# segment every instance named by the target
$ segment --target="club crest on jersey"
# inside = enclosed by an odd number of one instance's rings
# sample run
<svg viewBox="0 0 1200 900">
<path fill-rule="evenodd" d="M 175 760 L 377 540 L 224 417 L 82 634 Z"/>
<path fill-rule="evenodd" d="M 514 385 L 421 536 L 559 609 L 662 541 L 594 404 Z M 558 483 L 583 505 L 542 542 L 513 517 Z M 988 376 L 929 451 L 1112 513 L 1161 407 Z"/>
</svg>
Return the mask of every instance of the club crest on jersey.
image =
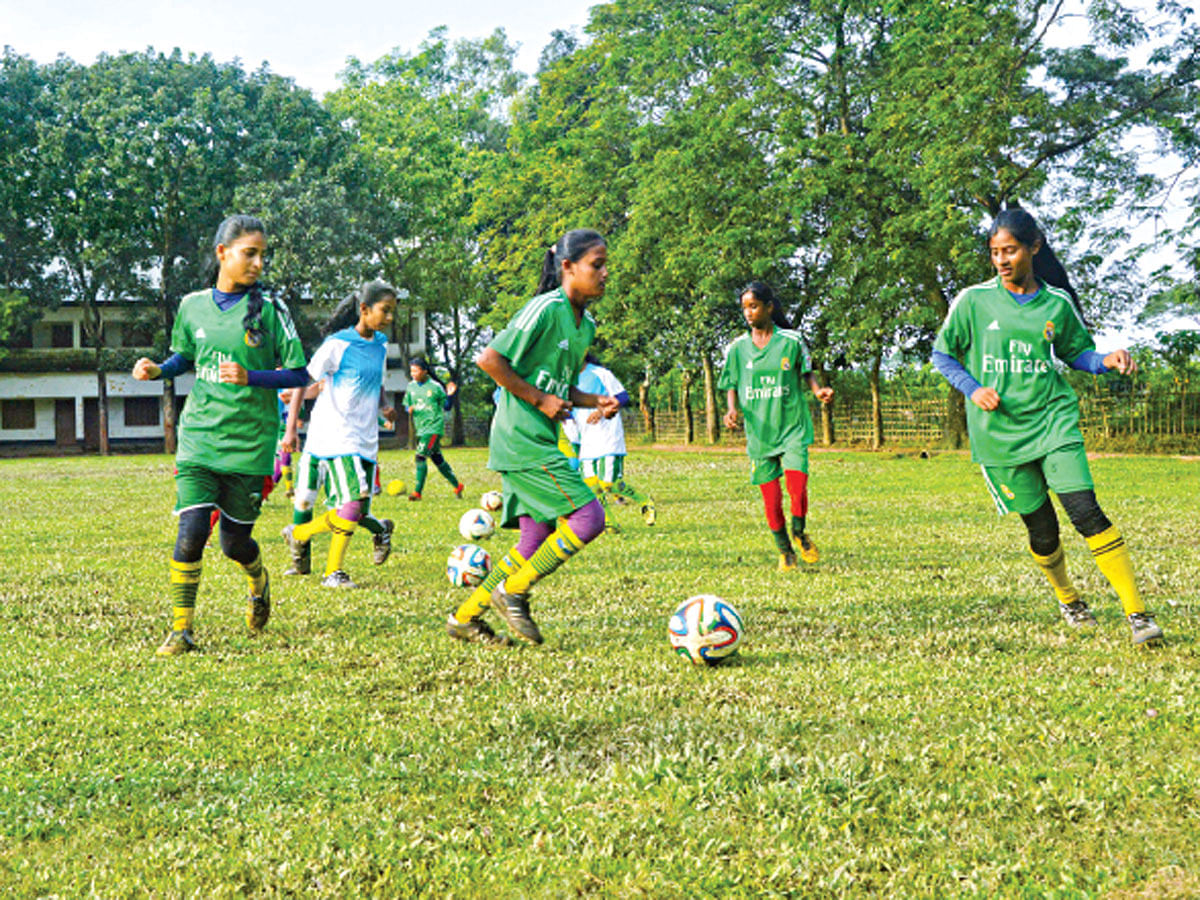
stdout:
<svg viewBox="0 0 1200 900">
<path fill-rule="evenodd" d="M 1001 491 L 1007 499 L 1011 500 L 1015 500 L 1015 494 L 1007 485 L 1002 483 L 1000 486 Z"/>
<path fill-rule="evenodd" d="M 1055 327 L 1053 321 L 1046 321 L 1043 332 L 1043 336 L 1047 342 L 1053 343 L 1055 335 Z"/>
<path fill-rule="evenodd" d="M 246 330 L 244 338 L 245 344 L 249 347 L 255 348 L 260 346 L 262 343 L 262 336 L 261 332 Z"/>
<path fill-rule="evenodd" d="M 791 366 L 790 358 L 784 357 L 781 360 L 781 370 L 786 371 L 790 370 Z"/>
</svg>

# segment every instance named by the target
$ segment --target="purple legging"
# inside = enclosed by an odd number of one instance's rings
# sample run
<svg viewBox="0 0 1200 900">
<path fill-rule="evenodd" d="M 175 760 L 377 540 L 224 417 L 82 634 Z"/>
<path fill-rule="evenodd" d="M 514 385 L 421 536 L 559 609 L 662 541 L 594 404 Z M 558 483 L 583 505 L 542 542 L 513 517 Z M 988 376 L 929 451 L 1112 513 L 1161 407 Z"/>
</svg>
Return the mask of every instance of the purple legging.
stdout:
<svg viewBox="0 0 1200 900">
<path fill-rule="evenodd" d="M 598 500 L 592 500 L 568 515 L 565 520 L 576 536 L 585 544 L 596 538 L 603 530 L 605 522 L 605 512 Z M 525 560 L 529 560 L 554 529 L 554 522 L 538 522 L 529 516 L 521 516 L 519 520 L 520 530 L 517 550 Z"/>
<path fill-rule="evenodd" d="M 353 500 L 344 504 L 338 508 L 337 515 L 345 521 L 352 522 L 357 522 L 362 518 L 363 512 L 362 508 L 363 504 L 358 500 Z"/>
</svg>

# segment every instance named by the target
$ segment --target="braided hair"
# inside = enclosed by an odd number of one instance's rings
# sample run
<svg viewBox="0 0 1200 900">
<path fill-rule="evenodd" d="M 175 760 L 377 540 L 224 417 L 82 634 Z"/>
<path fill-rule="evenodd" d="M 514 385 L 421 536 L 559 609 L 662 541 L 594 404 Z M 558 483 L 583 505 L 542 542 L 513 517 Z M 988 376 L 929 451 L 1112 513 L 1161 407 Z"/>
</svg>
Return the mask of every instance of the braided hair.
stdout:
<svg viewBox="0 0 1200 900">
<path fill-rule="evenodd" d="M 988 232 L 989 241 L 1000 230 L 1008 231 L 1021 245 L 1031 249 L 1038 241 L 1042 245 L 1032 259 L 1033 274 L 1039 281 L 1067 292 L 1078 315 L 1088 326 L 1078 294 L 1072 285 L 1064 267 L 1049 245 L 1045 234 L 1032 215 L 1013 202 L 1008 207 L 997 214 Z"/>
<path fill-rule="evenodd" d="M 776 327 L 783 329 L 790 329 L 791 325 L 787 316 L 783 311 L 781 302 L 776 297 L 771 287 L 763 281 L 750 281 L 738 293 L 739 302 L 741 297 L 747 293 L 751 294 L 762 303 L 770 306 L 772 320 Z"/>
<path fill-rule="evenodd" d="M 216 286 L 219 272 L 219 264 L 216 255 L 218 245 L 228 246 L 238 238 L 249 233 L 266 234 L 262 221 L 253 216 L 242 214 L 234 214 L 225 218 L 218 227 L 212 243 L 211 250 L 206 259 L 204 270 L 208 286 Z M 262 322 L 262 312 L 264 304 L 264 285 L 257 281 L 247 289 L 247 310 L 242 323 L 245 330 L 245 342 L 250 346 L 258 346 L 263 339 Z"/>
<path fill-rule="evenodd" d="M 561 284 L 561 265 L 563 260 L 578 262 L 592 247 L 605 244 L 605 238 L 596 231 L 588 229 L 575 229 L 566 232 L 545 254 L 541 274 L 536 292 L 540 294 L 548 292 Z"/>
</svg>

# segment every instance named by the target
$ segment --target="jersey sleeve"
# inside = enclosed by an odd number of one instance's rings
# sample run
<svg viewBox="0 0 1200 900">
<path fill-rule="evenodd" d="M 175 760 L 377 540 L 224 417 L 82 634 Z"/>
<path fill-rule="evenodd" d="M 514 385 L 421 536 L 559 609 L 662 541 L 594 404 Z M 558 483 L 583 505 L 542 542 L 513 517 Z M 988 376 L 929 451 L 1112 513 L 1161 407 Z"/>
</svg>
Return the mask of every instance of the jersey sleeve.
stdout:
<svg viewBox="0 0 1200 900">
<path fill-rule="evenodd" d="M 737 371 L 738 363 L 737 358 L 736 345 L 731 345 L 726 353 L 721 373 L 718 380 L 718 390 L 729 390 L 736 389 L 738 385 Z"/>
<path fill-rule="evenodd" d="M 307 367 L 310 377 L 315 381 L 320 381 L 327 375 L 337 371 L 340 366 L 341 358 L 346 346 L 344 341 L 332 337 L 326 339 L 314 354 Z"/>
<path fill-rule="evenodd" d="M 1076 310 L 1073 303 L 1066 301 L 1064 305 L 1063 324 L 1054 338 L 1053 344 L 1055 357 L 1069 364 L 1088 351 L 1096 350 L 1094 340 Z"/>
<path fill-rule="evenodd" d="M 965 295 L 960 293 L 951 306 L 950 310 L 935 340 L 934 349 L 961 361 L 971 344 L 970 305 Z"/>
<path fill-rule="evenodd" d="M 274 312 L 276 326 L 274 332 L 277 356 L 281 367 L 287 369 L 296 369 L 304 367 L 306 362 L 303 347 L 294 323 L 285 304 L 271 297 L 266 302 Z"/>
<path fill-rule="evenodd" d="M 173 324 L 170 350 L 190 360 L 195 361 L 196 349 L 191 329 L 188 323 L 188 306 L 186 303 L 181 306 Z"/>
<path fill-rule="evenodd" d="M 615 397 L 622 393 L 626 393 L 626 389 L 615 375 L 609 370 L 605 368 L 600 368 L 597 373 L 599 380 L 604 388 L 602 392 L 610 396 Z"/>
<path fill-rule="evenodd" d="M 579 376 L 577 384 L 578 390 L 584 393 L 599 394 L 603 394 L 607 393 L 603 381 L 595 367 L 589 367 L 585 367 Z"/>
<path fill-rule="evenodd" d="M 515 315 L 501 332 L 495 336 L 488 346 L 509 360 L 514 368 L 536 342 L 544 326 L 544 321 L 551 304 L 543 304 L 534 317 L 527 316 L 528 305 Z"/>
</svg>

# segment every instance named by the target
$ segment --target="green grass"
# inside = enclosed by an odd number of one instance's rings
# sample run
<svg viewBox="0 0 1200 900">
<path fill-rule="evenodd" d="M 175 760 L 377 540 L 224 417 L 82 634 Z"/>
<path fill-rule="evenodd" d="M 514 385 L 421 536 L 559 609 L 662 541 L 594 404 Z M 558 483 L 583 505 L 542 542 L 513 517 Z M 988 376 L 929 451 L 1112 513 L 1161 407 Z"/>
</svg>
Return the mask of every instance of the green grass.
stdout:
<svg viewBox="0 0 1200 900">
<path fill-rule="evenodd" d="M 1197 686 L 1197 463 L 1167 458 L 1099 458 L 1092 465 L 1106 511 L 1128 538 L 1146 597 L 1170 639 L 1161 649 L 1132 648 L 1116 601 L 1064 519 L 1070 568 L 1101 619 L 1095 633 L 1069 632 L 1027 553 L 1019 520 L 996 518 L 977 470 L 966 457 L 814 453 L 811 529 L 824 558 L 817 567 L 781 576 L 744 456 L 728 453 L 665 453 L 636 449 L 627 466 L 631 482 L 656 494 L 660 525 L 646 530 L 630 508 L 619 511 L 625 534 L 603 537 L 536 590 L 534 610 L 548 643 L 507 649 L 460 645 L 444 636 L 444 619 L 463 596 L 442 575 L 461 510 L 435 472 L 419 505 L 384 495 L 375 511 L 397 520 L 396 551 L 384 568 L 370 566 L 367 536 L 355 536 L 347 563 L 361 591 L 322 591 L 316 579 L 283 580 L 285 500 L 271 500 L 256 531 L 274 577 L 275 614 L 264 637 L 244 633 L 244 576 L 213 547 L 206 555 L 196 629 L 203 652 L 172 660 L 153 656 L 167 628 L 166 563 L 174 537 L 172 463 L 167 457 L 0 461 L 0 885 L 8 896 L 221 896 L 640 897 L 903 896 L 1152 897 L 1200 895 L 1200 690 Z M 744 649 L 729 665 L 709 670 L 692 667 L 670 652 L 664 632 L 672 608 L 698 591 L 731 599 L 748 623 Z M 449 451 L 471 497 L 496 484 L 479 450 Z M 383 476 L 411 478 L 411 455 L 385 453 Z M 486 545 L 503 553 L 511 539 L 498 535 Z"/>
</svg>

